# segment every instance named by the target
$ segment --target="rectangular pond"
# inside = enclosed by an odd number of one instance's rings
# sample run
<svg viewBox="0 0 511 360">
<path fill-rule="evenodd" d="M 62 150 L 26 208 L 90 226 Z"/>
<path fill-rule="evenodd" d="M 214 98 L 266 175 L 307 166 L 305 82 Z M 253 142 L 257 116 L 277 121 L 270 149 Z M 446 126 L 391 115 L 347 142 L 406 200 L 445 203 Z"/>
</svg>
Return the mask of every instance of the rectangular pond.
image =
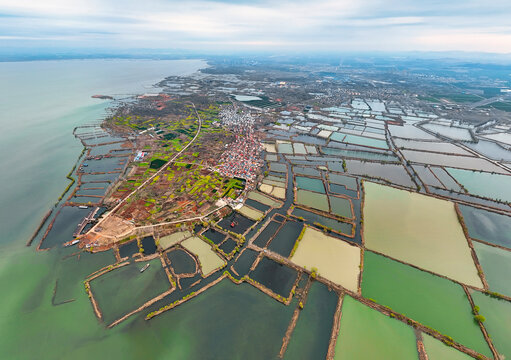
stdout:
<svg viewBox="0 0 511 360">
<path fill-rule="evenodd" d="M 284 257 L 288 257 L 290 254 L 293 247 L 303 228 L 303 223 L 294 221 L 287 220 L 269 244 L 268 249 L 275 252 Z"/>
<path fill-rule="evenodd" d="M 297 248 L 290 260 L 295 263 L 310 270 L 314 267 L 317 268 L 319 275 L 352 291 L 357 291 L 358 287 L 358 279 L 360 271 L 360 248 L 349 244 L 339 239 L 328 236 L 322 232 L 308 226 L 299 243 Z"/>
<path fill-rule="evenodd" d="M 293 286 L 298 276 L 297 271 L 267 257 L 263 257 L 255 269 L 249 273 L 249 277 L 259 283 L 266 287 L 275 293 L 285 298 L 289 297 Z"/>
<path fill-rule="evenodd" d="M 511 175 L 494 174 L 486 172 L 481 172 L 458 169 L 450 168 L 445 169 L 461 184 L 471 193 L 477 195 L 488 198 L 502 201 L 511 202 L 511 182 Z"/>
<path fill-rule="evenodd" d="M 461 286 L 448 280 L 414 268 L 366 250 L 364 256 L 364 265 L 362 285 L 362 296 L 373 299 L 378 303 L 389 307 L 393 310 L 451 337 L 456 341 L 487 356 L 491 356 L 491 352 L 478 325 L 474 320 L 471 306 Z"/>
<path fill-rule="evenodd" d="M 311 224 L 318 223 L 332 229 L 334 231 L 350 236 L 353 230 L 353 224 L 346 222 L 342 222 L 338 220 L 324 216 L 302 209 L 298 207 L 295 207 L 292 212 L 292 215 L 304 219 Z"/>
<path fill-rule="evenodd" d="M 335 360 L 349 360 L 358 359 L 363 360 L 384 359 L 403 360 L 418 359 L 415 335 L 412 328 L 397 320 L 386 316 L 379 312 L 359 302 L 346 294 L 343 299 L 340 327 L 335 349 Z"/>
<path fill-rule="evenodd" d="M 326 195 L 313 192 L 307 190 L 303 190 L 299 189 L 296 194 L 296 204 L 304 205 L 321 211 L 328 212 L 329 208 L 328 199 Z"/>
<path fill-rule="evenodd" d="M 484 241 L 511 249 L 511 217 L 497 213 L 460 204 L 459 208 L 461 212 L 470 237 Z"/>
<path fill-rule="evenodd" d="M 322 180 L 320 179 L 300 176 L 296 176 L 295 179 L 297 188 L 302 189 L 313 191 L 324 194 L 326 193 L 324 185 Z"/>
<path fill-rule="evenodd" d="M 466 239 L 452 202 L 446 201 L 416 193 L 364 181 L 364 201 L 363 214 L 364 218 L 363 231 L 366 248 L 377 251 L 391 257 L 448 277 L 466 284 L 481 288 L 482 284 L 475 265 Z"/>
</svg>

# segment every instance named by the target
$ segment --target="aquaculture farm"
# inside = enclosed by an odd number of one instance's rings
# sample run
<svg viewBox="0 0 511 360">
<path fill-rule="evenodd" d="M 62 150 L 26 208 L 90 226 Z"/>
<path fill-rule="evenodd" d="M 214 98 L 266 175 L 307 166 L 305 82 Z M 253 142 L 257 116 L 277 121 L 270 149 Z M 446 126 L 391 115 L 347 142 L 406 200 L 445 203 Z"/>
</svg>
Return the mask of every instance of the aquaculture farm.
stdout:
<svg viewBox="0 0 511 360">
<path fill-rule="evenodd" d="M 79 127 L 73 132 L 85 148 L 68 177 L 70 185 L 30 239 L 40 251 L 64 252 L 67 266 L 80 257 L 84 269 L 75 280 L 61 272 L 53 293 L 56 303 L 75 301 L 64 293 L 77 281 L 83 286 L 98 322 L 109 331 L 126 323 L 161 327 L 173 321 L 189 329 L 188 316 L 207 326 L 198 333 L 213 335 L 217 341 L 193 338 L 192 344 L 208 346 L 215 357 L 229 358 L 229 345 L 217 332 L 243 343 L 232 352 L 243 355 L 262 341 L 266 345 L 252 358 L 317 359 L 502 359 L 511 357 L 509 345 L 511 302 L 509 279 L 511 256 L 510 150 L 507 142 L 511 126 L 507 123 L 462 122 L 456 118 L 452 103 L 435 104 L 381 88 L 323 94 L 314 84 L 297 79 L 276 84 L 257 77 L 264 75 L 278 81 L 280 73 L 261 69 L 249 75 L 231 75 L 203 72 L 185 77 L 170 77 L 161 82 L 161 93 L 139 96 L 117 106 L 102 124 Z M 238 332 L 250 331 L 251 341 L 241 341 Z M 308 89 L 308 95 L 298 98 L 296 87 Z M 246 76 L 257 92 L 244 88 Z M 247 321 L 262 329 L 272 325 L 268 331 L 255 331 Z M 202 356 L 195 349 L 192 358 Z"/>
</svg>

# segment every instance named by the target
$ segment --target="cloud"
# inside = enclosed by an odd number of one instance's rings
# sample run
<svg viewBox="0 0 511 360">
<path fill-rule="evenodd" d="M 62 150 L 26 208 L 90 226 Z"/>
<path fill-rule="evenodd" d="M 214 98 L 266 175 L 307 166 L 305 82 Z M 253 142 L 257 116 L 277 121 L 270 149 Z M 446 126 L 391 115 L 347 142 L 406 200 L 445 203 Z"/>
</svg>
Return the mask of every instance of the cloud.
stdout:
<svg viewBox="0 0 511 360">
<path fill-rule="evenodd" d="M 510 32 L 511 2 L 502 0 L 483 2 L 479 0 L 429 0 L 358 0 L 237 1 L 107 0 L 0 0 L 0 44 L 33 46 L 36 42 L 71 47 L 180 48 L 198 50 L 260 50 L 376 51 L 443 50 L 485 51 L 511 53 Z"/>
</svg>

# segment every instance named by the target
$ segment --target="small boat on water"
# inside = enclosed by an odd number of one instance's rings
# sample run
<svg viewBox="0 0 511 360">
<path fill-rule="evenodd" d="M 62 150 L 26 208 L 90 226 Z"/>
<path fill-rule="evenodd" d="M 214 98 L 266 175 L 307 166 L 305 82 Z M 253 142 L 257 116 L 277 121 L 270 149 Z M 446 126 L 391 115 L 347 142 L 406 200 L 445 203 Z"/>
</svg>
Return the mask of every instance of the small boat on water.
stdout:
<svg viewBox="0 0 511 360">
<path fill-rule="evenodd" d="M 148 262 L 147 264 L 143 266 L 140 270 L 140 273 L 144 272 L 150 265 Z"/>
<path fill-rule="evenodd" d="M 82 209 L 87 209 L 88 207 L 89 206 L 80 205 L 79 208 Z"/>
<path fill-rule="evenodd" d="M 81 241 L 77 239 L 74 240 L 70 242 L 65 243 L 64 246 L 66 247 L 75 245 Z"/>
</svg>

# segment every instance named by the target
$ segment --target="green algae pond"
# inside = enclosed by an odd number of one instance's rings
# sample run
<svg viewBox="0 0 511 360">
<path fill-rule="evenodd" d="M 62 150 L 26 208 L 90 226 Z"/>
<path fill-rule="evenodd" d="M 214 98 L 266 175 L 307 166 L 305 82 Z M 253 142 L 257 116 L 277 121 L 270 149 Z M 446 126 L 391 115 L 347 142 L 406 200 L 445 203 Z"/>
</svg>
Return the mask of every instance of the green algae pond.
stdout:
<svg viewBox="0 0 511 360">
<path fill-rule="evenodd" d="M 180 231 L 161 237 L 159 240 L 160 247 L 165 250 L 173 246 L 179 242 L 183 240 L 192 236 L 191 232 L 189 231 Z M 224 236 L 225 238 L 225 234 L 220 234 Z M 205 236 L 204 233 L 203 236 Z"/>
<path fill-rule="evenodd" d="M 497 245 L 509 248 L 511 249 L 511 217 L 504 215 L 460 204 L 459 208 L 461 212 L 470 237 L 476 239 Z"/>
<path fill-rule="evenodd" d="M 493 298 L 485 294 L 476 291 L 472 291 L 471 295 L 475 304 L 480 307 L 479 313 L 485 317 L 484 326 L 488 332 L 495 347 L 500 355 L 501 354 L 503 359 L 507 359 L 511 358 L 511 342 L 509 341 L 511 318 L 511 302 L 504 300 Z"/>
<path fill-rule="evenodd" d="M 339 334 L 336 343 L 334 360 L 367 360 L 382 359 L 405 360 L 418 359 L 418 355 L 416 345 L 416 338 L 412 328 L 397 320 L 386 316 L 379 312 L 363 304 L 358 302 L 351 297 L 346 295 L 343 299 Z"/>
<path fill-rule="evenodd" d="M 429 360 L 442 360 L 446 359 L 453 360 L 470 360 L 474 358 L 464 353 L 459 351 L 452 347 L 446 345 L 432 336 L 422 333 L 424 347 Z"/>
<path fill-rule="evenodd" d="M 239 213 L 248 218 L 255 221 L 259 221 L 264 215 L 264 213 L 256 209 L 254 209 L 246 205 L 244 205 L 239 209 L 237 210 Z"/>
<path fill-rule="evenodd" d="M 453 282 L 365 250 L 364 257 L 364 267 L 362 285 L 362 295 L 366 298 L 374 299 L 378 303 L 389 307 L 393 310 L 434 329 L 445 335 L 450 336 L 456 341 L 486 356 L 491 356 L 491 352 L 478 325 L 474 320 L 470 303 L 462 287 Z"/>
<path fill-rule="evenodd" d="M 252 191 L 248 193 L 248 199 L 251 199 L 261 203 L 268 206 L 276 208 L 281 206 L 281 203 L 271 198 L 266 196 L 261 193 L 254 191 Z"/>
<path fill-rule="evenodd" d="M 499 248 L 480 243 L 474 241 L 473 245 L 489 286 L 491 291 L 500 293 L 511 297 L 511 283 L 510 279 L 511 271 L 511 251 L 507 251 Z"/>
<path fill-rule="evenodd" d="M 318 282 L 313 282 L 309 290 L 304 308 L 300 312 L 299 318 L 292 335 L 285 354 L 284 359 L 294 360 L 295 359 L 322 359 L 326 358 L 336 309 L 338 300 L 338 295 L 333 291 L 329 290 L 327 286 Z"/>
<path fill-rule="evenodd" d="M 142 305 L 146 302 L 168 290 L 171 286 L 166 274 L 162 267 L 160 259 L 157 258 L 146 262 L 134 262 L 127 265 L 111 271 L 98 277 L 90 282 L 91 290 L 101 310 L 105 323 L 109 324 Z M 141 274 L 140 269 L 147 263 L 151 265 Z"/>
</svg>

